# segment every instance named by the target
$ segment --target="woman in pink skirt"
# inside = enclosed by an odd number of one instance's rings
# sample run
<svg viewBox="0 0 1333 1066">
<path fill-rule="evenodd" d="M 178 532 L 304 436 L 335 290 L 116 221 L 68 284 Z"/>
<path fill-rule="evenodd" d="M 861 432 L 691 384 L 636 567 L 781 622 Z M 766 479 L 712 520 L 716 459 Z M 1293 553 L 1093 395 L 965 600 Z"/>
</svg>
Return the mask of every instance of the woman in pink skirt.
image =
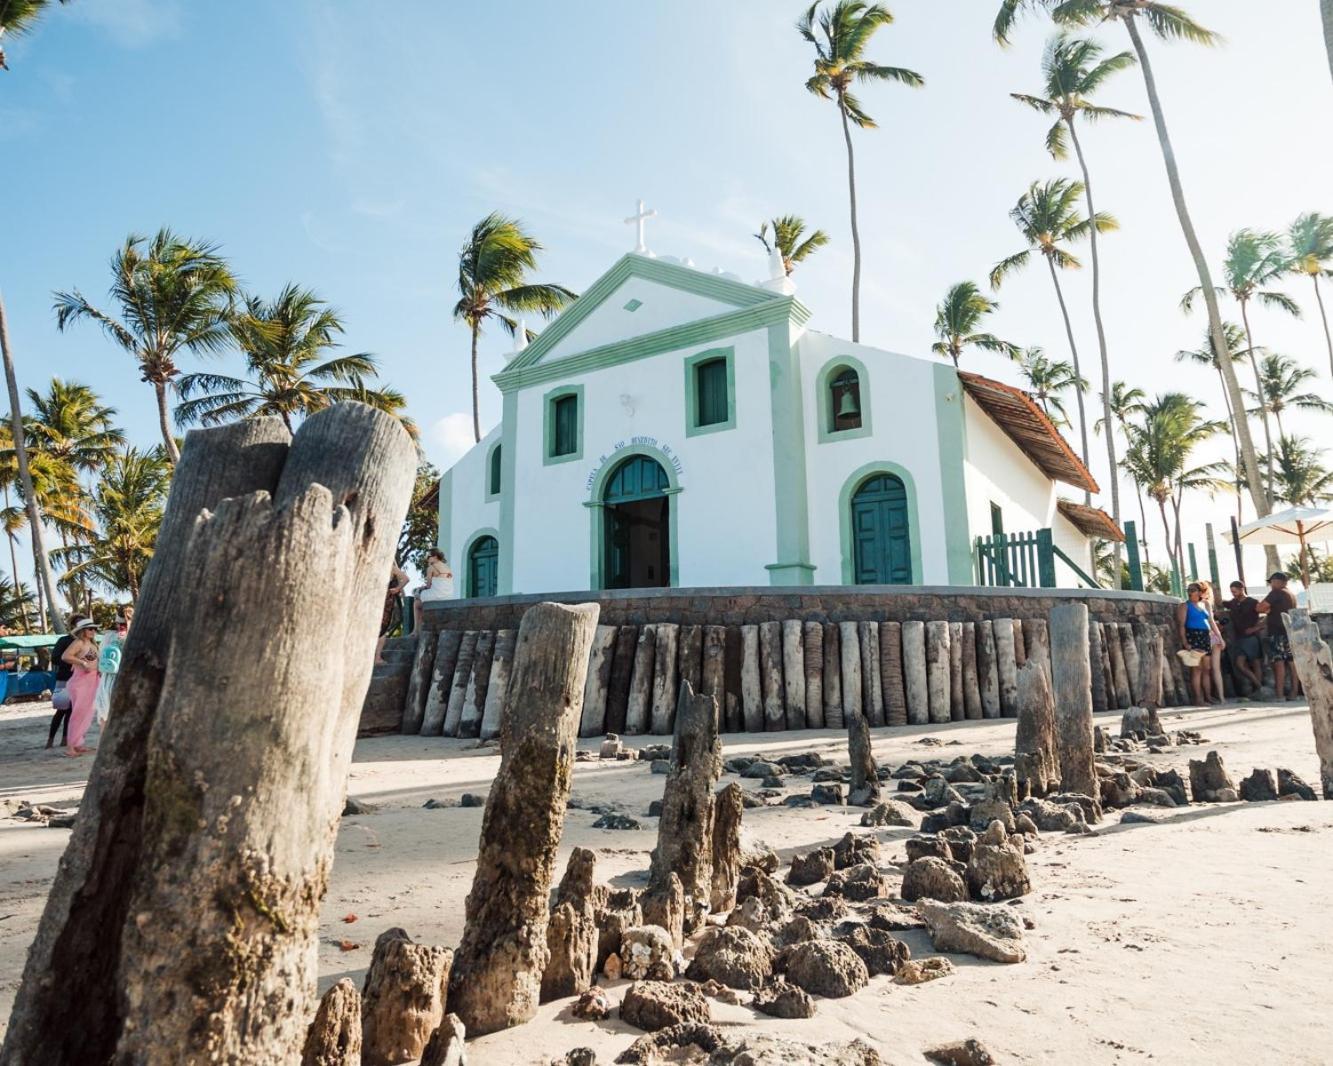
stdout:
<svg viewBox="0 0 1333 1066">
<path fill-rule="evenodd" d="M 94 636 L 97 626 L 90 620 L 86 619 L 79 623 L 73 634 L 74 640 L 62 655 L 62 659 L 73 668 L 73 673 L 66 685 L 72 704 L 68 742 L 66 754 L 70 756 L 83 755 L 92 749 L 84 747 L 83 743 L 94 716 L 96 692 L 98 687 L 98 651 Z"/>
</svg>

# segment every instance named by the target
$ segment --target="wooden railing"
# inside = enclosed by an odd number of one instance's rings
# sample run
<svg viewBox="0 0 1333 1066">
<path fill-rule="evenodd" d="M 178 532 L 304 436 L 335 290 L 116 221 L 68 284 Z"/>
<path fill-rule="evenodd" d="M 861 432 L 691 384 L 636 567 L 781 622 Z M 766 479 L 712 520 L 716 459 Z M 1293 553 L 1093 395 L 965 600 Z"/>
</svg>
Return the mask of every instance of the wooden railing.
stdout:
<svg viewBox="0 0 1333 1066">
<path fill-rule="evenodd" d="M 1051 529 L 1045 528 L 1031 532 L 995 535 L 976 538 L 974 548 L 977 583 L 982 586 L 1001 587 L 1057 588 L 1056 560 L 1063 562 L 1087 588 L 1099 587 L 1098 583 L 1054 544 Z"/>
</svg>

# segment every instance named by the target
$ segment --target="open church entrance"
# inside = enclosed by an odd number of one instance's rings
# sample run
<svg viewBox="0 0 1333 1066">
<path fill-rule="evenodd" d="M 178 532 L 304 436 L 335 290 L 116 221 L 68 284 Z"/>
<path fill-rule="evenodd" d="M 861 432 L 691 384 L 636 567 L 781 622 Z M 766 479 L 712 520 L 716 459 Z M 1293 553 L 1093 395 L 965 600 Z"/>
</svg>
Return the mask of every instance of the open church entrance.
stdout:
<svg viewBox="0 0 1333 1066">
<path fill-rule="evenodd" d="M 670 514 L 671 498 L 667 493 L 669 483 L 665 470 L 651 458 L 635 455 L 621 463 L 608 480 L 604 496 L 604 586 L 609 589 L 668 587 L 670 583 Z"/>
</svg>

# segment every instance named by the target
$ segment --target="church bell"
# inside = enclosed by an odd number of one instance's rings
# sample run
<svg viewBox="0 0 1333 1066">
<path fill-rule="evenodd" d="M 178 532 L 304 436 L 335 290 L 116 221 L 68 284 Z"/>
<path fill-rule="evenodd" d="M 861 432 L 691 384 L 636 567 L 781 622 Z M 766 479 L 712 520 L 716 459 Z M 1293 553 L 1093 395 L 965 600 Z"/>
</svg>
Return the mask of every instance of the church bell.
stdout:
<svg viewBox="0 0 1333 1066">
<path fill-rule="evenodd" d="M 859 405 L 856 397 L 852 390 L 844 390 L 840 398 L 837 413 L 837 417 L 842 418 L 856 416 L 860 414 Z"/>
</svg>

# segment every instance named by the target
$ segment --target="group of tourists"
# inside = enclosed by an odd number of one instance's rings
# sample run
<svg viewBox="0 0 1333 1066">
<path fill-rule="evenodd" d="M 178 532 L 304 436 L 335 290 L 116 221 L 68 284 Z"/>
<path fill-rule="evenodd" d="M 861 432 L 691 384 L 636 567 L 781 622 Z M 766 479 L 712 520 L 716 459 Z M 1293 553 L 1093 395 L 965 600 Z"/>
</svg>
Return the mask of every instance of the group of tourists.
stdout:
<svg viewBox="0 0 1333 1066">
<path fill-rule="evenodd" d="M 434 547 L 428 551 L 423 584 L 415 589 L 414 615 L 415 627 L 419 628 L 422 620 L 422 604 L 454 598 L 454 577 L 443 551 Z M 392 567 L 381 619 L 375 663 L 384 664 L 383 651 L 388 635 L 402 624 L 402 595 L 410 585 L 410 578 L 395 561 Z"/>
<path fill-rule="evenodd" d="M 114 631 L 99 638 L 97 625 L 91 618 L 76 614 L 68 619 L 68 632 L 57 641 L 52 651 L 55 682 L 52 694 L 53 713 L 45 746 L 49 749 L 53 747 L 57 732 L 61 732 L 61 743 L 67 756 L 77 757 L 96 749 L 85 745 L 87 735 L 94 720 L 103 726 L 109 716 L 111 693 L 119 670 L 123 645 L 133 618 L 133 607 L 126 606 L 117 617 Z"/>
<path fill-rule="evenodd" d="M 1213 589 L 1209 581 L 1193 581 L 1187 588 L 1187 600 L 1177 609 L 1177 626 L 1181 649 L 1179 653 L 1188 667 L 1196 704 L 1219 703 L 1224 697 L 1222 662 L 1224 655 L 1228 658 L 1238 695 L 1251 695 L 1263 687 L 1265 659 L 1271 667 L 1277 700 L 1299 699 L 1302 693 L 1282 615 L 1298 606 L 1295 597 L 1288 588 L 1288 576 L 1278 571 L 1268 578 L 1269 591 L 1262 601 L 1249 595 L 1243 581 L 1233 581 L 1230 585 L 1231 598 L 1215 606 Z M 1251 686 L 1250 694 L 1242 691 L 1244 681 Z"/>
</svg>

